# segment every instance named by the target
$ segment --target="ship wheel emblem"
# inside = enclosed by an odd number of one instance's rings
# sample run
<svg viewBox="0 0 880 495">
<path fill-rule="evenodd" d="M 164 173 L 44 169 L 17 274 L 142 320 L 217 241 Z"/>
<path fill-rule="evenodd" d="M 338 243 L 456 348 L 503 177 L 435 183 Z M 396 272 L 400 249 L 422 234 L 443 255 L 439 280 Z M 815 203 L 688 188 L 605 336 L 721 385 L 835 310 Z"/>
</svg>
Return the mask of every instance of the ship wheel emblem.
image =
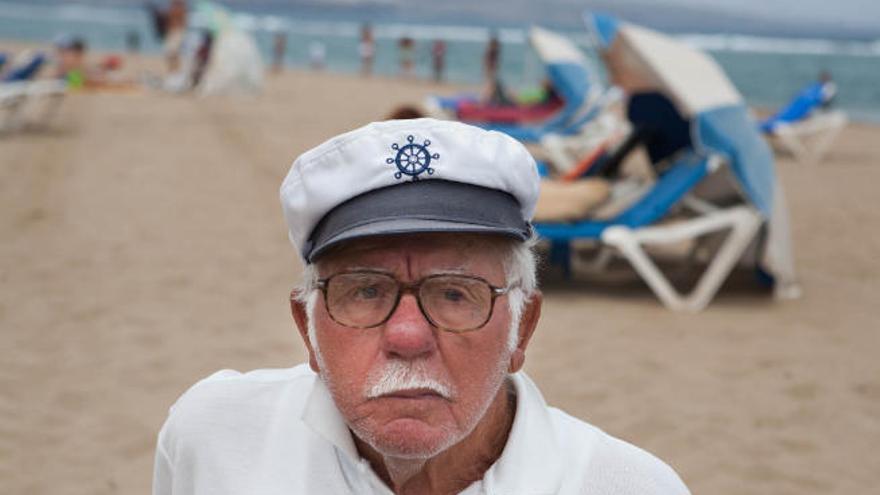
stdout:
<svg viewBox="0 0 880 495">
<path fill-rule="evenodd" d="M 396 153 L 395 157 L 386 159 L 386 163 L 396 165 L 398 171 L 393 175 L 397 179 L 401 179 L 404 175 L 412 177 L 413 182 L 419 180 L 419 174 L 426 173 L 431 176 L 435 170 L 430 167 L 431 161 L 440 158 L 439 154 L 435 153 L 432 154 L 428 149 L 432 141 L 426 139 L 422 144 L 414 143 L 415 139 L 413 135 L 409 135 L 406 139 L 407 143 L 402 145 L 394 144 L 391 147 Z"/>
</svg>

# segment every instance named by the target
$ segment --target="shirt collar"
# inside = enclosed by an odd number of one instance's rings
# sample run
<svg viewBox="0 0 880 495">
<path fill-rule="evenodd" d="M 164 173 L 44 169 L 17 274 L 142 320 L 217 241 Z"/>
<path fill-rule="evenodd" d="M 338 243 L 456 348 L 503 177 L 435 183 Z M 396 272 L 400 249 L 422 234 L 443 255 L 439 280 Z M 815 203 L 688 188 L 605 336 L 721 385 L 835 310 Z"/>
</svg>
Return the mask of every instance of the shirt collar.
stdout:
<svg viewBox="0 0 880 495">
<path fill-rule="evenodd" d="M 485 474 L 483 480 L 485 493 L 524 494 L 554 494 L 558 492 L 562 473 L 562 464 L 560 458 L 560 450 L 550 418 L 547 405 L 538 388 L 524 372 L 519 372 L 510 376 L 517 396 L 517 410 L 507 442 L 501 456 Z"/>
<path fill-rule="evenodd" d="M 310 394 L 307 400 L 301 417 L 304 423 L 320 436 L 357 462 L 360 458 L 348 427 L 333 400 L 329 390 L 320 377 L 316 373 Z"/>
</svg>

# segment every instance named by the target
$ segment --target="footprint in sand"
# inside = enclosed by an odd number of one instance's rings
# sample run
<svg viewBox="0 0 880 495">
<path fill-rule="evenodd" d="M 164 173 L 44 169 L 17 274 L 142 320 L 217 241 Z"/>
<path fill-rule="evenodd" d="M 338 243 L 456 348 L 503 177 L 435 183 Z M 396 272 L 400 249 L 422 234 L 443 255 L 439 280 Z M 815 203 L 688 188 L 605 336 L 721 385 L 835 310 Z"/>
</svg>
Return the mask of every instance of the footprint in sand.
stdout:
<svg viewBox="0 0 880 495">
<path fill-rule="evenodd" d="M 787 396 L 797 400 L 810 400 L 815 399 L 819 391 L 819 387 L 814 383 L 810 382 L 806 382 L 791 386 L 785 389 L 784 392 Z"/>
<path fill-rule="evenodd" d="M 880 401 L 880 383 L 872 382 L 866 382 L 864 383 L 859 383 L 853 386 L 853 391 L 860 397 L 873 401 Z"/>
</svg>

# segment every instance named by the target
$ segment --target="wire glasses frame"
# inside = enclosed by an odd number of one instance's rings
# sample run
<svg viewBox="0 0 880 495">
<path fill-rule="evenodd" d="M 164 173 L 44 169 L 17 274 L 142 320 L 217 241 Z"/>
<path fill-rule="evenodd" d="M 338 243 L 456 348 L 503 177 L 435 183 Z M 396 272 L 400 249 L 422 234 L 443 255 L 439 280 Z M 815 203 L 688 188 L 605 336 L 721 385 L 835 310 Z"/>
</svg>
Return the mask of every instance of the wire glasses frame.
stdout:
<svg viewBox="0 0 880 495">
<path fill-rule="evenodd" d="M 387 322 L 395 312 L 404 294 L 411 293 L 416 299 L 419 308 L 422 314 L 431 325 L 442 330 L 454 333 L 462 333 L 479 329 L 486 325 L 493 315 L 496 298 L 508 293 L 515 286 L 498 287 L 477 276 L 457 274 L 432 274 L 412 283 L 404 283 L 386 272 L 362 270 L 356 271 L 340 272 L 323 279 L 319 279 L 316 283 L 316 288 L 321 290 L 328 313 L 332 320 L 346 327 L 359 329 L 374 328 L 380 326 Z M 329 289 L 333 281 L 339 277 L 353 275 L 371 275 L 396 283 L 396 293 L 393 304 L 389 306 L 386 314 L 374 323 L 360 325 L 345 321 L 333 310 L 338 309 L 328 296 Z M 485 312 L 485 317 L 481 318 L 478 323 L 460 328 L 440 324 L 436 317 L 432 317 L 430 308 L 426 308 L 423 298 L 422 288 L 430 284 L 445 279 L 445 280 L 475 282 L 486 287 L 489 295 L 488 308 L 479 308 Z"/>
</svg>

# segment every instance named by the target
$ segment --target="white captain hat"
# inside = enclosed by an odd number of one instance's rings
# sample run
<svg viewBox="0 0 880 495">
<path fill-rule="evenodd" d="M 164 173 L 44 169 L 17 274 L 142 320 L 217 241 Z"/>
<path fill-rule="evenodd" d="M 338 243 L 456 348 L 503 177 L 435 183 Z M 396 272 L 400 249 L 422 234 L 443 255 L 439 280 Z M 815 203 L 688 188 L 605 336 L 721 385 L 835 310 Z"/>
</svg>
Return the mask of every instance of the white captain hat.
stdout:
<svg viewBox="0 0 880 495">
<path fill-rule="evenodd" d="M 295 160 L 281 186 L 280 195 L 291 241 L 306 262 L 310 263 L 331 247 L 350 240 L 373 236 L 436 232 L 481 233 L 500 235 L 525 240 L 531 235 L 531 221 L 538 195 L 539 179 L 534 160 L 522 144 L 507 135 L 460 123 L 425 118 L 376 122 L 336 137 L 304 153 Z"/>
</svg>

